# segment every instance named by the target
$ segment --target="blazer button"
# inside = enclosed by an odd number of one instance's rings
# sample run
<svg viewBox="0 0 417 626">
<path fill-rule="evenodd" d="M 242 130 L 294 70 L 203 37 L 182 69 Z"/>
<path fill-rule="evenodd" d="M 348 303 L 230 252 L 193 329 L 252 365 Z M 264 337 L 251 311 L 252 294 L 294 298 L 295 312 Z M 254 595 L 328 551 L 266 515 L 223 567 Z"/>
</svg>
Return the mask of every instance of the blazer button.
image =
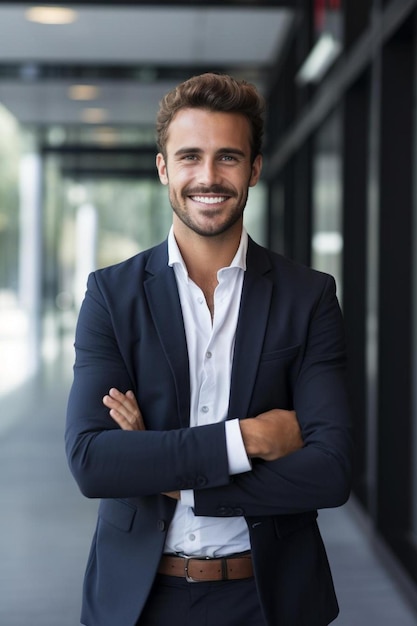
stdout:
<svg viewBox="0 0 417 626">
<path fill-rule="evenodd" d="M 219 516 L 230 517 L 236 515 L 231 507 L 222 506 L 224 507 L 219 507 L 217 510 Z"/>
<path fill-rule="evenodd" d="M 157 526 L 158 530 L 162 532 L 165 531 L 166 527 L 166 523 L 165 520 L 160 519 L 159 521 L 158 519 Z"/>
</svg>

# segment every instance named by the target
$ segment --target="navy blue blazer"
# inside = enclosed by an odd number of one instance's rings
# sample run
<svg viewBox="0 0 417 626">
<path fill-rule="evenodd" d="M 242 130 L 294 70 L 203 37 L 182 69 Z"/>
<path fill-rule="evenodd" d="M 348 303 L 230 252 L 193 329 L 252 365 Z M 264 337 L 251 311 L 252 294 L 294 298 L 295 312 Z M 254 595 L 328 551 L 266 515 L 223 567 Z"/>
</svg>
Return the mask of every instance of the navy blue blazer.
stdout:
<svg viewBox="0 0 417 626">
<path fill-rule="evenodd" d="M 299 265 L 250 241 L 237 329 L 228 418 L 246 418 L 274 408 L 295 409 L 305 444 L 301 450 L 273 462 L 254 460 L 252 472 L 229 477 L 223 423 L 189 429 L 189 365 L 181 308 L 173 269 L 169 267 L 166 242 L 119 264 L 91 273 L 76 329 L 74 379 L 68 403 L 66 431 L 66 449 L 70 467 L 83 495 L 101 499 L 96 529 L 86 570 L 81 623 L 90 626 L 135 626 L 154 579 L 176 503 L 160 492 L 195 489 L 195 514 L 207 516 L 244 516 L 249 528 L 257 588 L 267 624 L 283 626 L 325 626 L 337 616 L 338 608 L 325 551 L 316 522 L 318 508 L 341 506 L 348 498 L 351 479 L 352 442 L 345 379 L 345 350 L 343 324 L 332 277 Z M 101 400 L 111 387 L 134 390 L 148 430 L 141 432 L 123 432 L 109 416 Z"/>
</svg>

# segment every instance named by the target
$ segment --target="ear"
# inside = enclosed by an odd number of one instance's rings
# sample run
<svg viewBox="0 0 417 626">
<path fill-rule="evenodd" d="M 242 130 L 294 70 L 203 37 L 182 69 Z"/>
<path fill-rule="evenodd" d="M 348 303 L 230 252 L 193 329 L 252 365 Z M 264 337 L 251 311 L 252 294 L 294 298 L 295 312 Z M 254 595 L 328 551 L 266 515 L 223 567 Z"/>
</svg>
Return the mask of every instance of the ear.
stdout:
<svg viewBox="0 0 417 626">
<path fill-rule="evenodd" d="M 263 155 L 259 154 L 255 157 L 252 167 L 251 177 L 249 182 L 249 186 L 252 187 L 256 185 L 260 177 L 261 172 L 262 168 L 262 156 Z"/>
<path fill-rule="evenodd" d="M 156 157 L 156 165 L 160 181 L 163 185 L 167 185 L 168 184 L 168 180 L 167 169 L 164 157 L 162 153 L 158 153 Z"/>
</svg>

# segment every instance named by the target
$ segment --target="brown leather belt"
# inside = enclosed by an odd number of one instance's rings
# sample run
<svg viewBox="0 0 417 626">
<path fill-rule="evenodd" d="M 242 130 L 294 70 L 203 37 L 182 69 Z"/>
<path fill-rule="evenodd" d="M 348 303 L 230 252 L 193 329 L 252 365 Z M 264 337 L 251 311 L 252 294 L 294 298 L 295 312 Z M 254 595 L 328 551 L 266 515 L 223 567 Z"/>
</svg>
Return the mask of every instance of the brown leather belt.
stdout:
<svg viewBox="0 0 417 626">
<path fill-rule="evenodd" d="M 172 555 L 163 555 L 158 569 L 158 573 L 166 575 L 185 578 L 189 582 L 205 582 L 231 580 L 235 580 L 249 578 L 253 576 L 253 570 L 252 561 L 250 553 L 245 553 L 238 556 L 215 558 L 203 558 L 187 557 Z"/>
</svg>

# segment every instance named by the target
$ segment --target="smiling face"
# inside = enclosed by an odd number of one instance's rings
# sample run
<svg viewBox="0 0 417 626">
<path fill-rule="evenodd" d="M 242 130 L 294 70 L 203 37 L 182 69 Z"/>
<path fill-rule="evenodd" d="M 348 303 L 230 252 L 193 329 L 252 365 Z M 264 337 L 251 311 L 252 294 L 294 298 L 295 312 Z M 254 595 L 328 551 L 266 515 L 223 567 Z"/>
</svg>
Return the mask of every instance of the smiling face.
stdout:
<svg viewBox="0 0 417 626">
<path fill-rule="evenodd" d="M 251 164 L 250 128 L 249 123 L 245 116 L 239 113 L 227 113 L 195 108 L 186 108 L 179 111 L 175 116 L 169 126 L 165 158 L 160 152 L 157 156 L 157 167 L 159 176 L 162 183 L 169 186 L 169 197 L 174 213 L 174 228 L 186 228 L 201 236 L 212 237 L 233 229 L 241 230 L 244 210 L 248 194 L 248 188 L 256 184 L 260 175 L 262 159 L 259 154 Z"/>
</svg>

